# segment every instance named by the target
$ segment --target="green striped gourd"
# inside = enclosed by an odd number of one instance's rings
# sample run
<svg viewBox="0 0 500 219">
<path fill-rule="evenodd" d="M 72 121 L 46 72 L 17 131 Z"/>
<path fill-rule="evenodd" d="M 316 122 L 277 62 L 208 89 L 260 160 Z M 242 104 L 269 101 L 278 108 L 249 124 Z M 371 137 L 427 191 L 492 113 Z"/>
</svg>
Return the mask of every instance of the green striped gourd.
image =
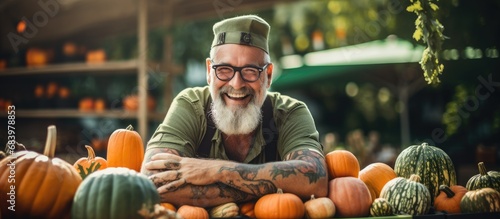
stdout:
<svg viewBox="0 0 500 219">
<path fill-rule="evenodd" d="M 471 191 L 468 191 L 461 200 L 460 206 L 462 213 L 471 213 L 494 212 L 500 212 L 500 193 L 492 188 L 483 188 Z"/>
<path fill-rule="evenodd" d="M 420 145 L 412 145 L 402 151 L 398 156 L 395 162 L 394 170 L 398 177 L 408 178 L 413 174 L 420 176 L 421 180 L 420 182 L 428 188 L 432 198 L 432 202 L 439 193 L 439 186 L 444 185 L 451 186 L 456 185 L 457 181 L 455 169 L 450 157 L 441 149 L 437 147 L 428 145 L 427 143 L 423 143 Z"/>
<path fill-rule="evenodd" d="M 156 204 L 160 204 L 160 196 L 153 182 L 144 175 L 134 170 L 122 167 L 109 167 L 106 169 L 97 171 L 89 175 L 81 184 L 76 192 L 73 200 L 73 204 L 71 212 L 74 219 L 83 218 L 107 218 L 112 219 L 135 218 L 142 218 L 153 212 Z"/>
<path fill-rule="evenodd" d="M 495 189 L 495 190 L 500 192 L 500 172 L 494 171 L 487 171 L 485 166 L 483 162 L 479 162 L 478 164 L 479 174 L 477 174 L 471 177 L 468 181 L 466 185 L 466 187 L 469 191 L 487 187 Z"/>
<path fill-rule="evenodd" d="M 380 194 L 380 198 L 384 198 L 391 204 L 394 209 L 394 213 L 398 214 L 421 215 L 428 213 L 431 206 L 431 196 L 426 186 L 419 182 L 421 178 L 417 175 L 411 175 L 409 179 L 402 177 L 397 177 L 389 181 L 383 188 Z"/>
<path fill-rule="evenodd" d="M 372 203 L 370 207 L 370 216 L 375 217 L 386 216 L 390 216 L 394 215 L 394 211 L 392 205 L 384 198 L 376 198 Z"/>
</svg>

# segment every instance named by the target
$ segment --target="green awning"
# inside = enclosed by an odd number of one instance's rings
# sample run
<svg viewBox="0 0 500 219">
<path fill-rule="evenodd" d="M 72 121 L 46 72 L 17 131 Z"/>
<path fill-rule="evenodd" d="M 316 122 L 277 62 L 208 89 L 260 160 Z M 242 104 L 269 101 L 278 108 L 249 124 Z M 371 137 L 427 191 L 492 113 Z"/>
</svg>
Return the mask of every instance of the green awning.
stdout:
<svg viewBox="0 0 500 219">
<path fill-rule="evenodd" d="M 281 64 L 282 70 L 276 74 L 273 80 L 272 89 L 277 90 L 298 86 L 307 86 L 312 83 L 330 80 L 337 82 L 342 82 L 355 79 L 357 75 L 352 75 L 349 73 L 373 71 L 378 66 L 390 64 L 411 63 L 419 63 L 424 47 L 419 45 L 415 46 L 410 42 L 393 37 L 389 37 L 388 39 L 369 42 L 350 46 L 308 53 L 302 57 L 296 55 L 281 57 Z"/>
</svg>

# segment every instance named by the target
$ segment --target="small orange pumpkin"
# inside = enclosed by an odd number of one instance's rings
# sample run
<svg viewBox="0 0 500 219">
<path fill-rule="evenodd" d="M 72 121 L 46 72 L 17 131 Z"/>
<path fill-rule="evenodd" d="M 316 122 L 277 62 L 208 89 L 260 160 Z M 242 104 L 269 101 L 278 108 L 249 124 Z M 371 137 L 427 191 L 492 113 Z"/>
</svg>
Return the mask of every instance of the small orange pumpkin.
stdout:
<svg viewBox="0 0 500 219">
<path fill-rule="evenodd" d="M 161 202 L 163 203 L 160 203 L 160 205 L 167 209 L 171 210 L 175 212 L 177 211 L 177 209 L 173 204 L 165 202 Z"/>
<path fill-rule="evenodd" d="M 395 171 L 388 165 L 384 163 L 378 162 L 370 164 L 361 170 L 358 177 L 360 179 L 366 184 L 371 193 L 372 201 L 379 197 L 380 192 L 385 184 L 392 179 L 397 178 Z"/>
<path fill-rule="evenodd" d="M 444 211 L 448 213 L 461 213 L 460 204 L 461 201 L 463 197 L 467 192 L 468 191 L 464 186 L 458 185 L 449 186 L 445 185 L 441 185 L 439 188 L 439 192 L 438 196 L 435 197 L 434 202 L 434 207 L 436 211 Z"/>
<path fill-rule="evenodd" d="M 303 218 L 305 211 L 304 203 L 302 201 L 297 195 L 290 193 L 283 193 L 282 189 L 278 189 L 277 193 L 269 194 L 265 195 L 258 199 L 255 205 L 254 210 L 255 214 L 257 218 L 272 218 L 276 219 L 287 218 Z"/>
<path fill-rule="evenodd" d="M 250 218 L 256 218 L 254 210 L 255 204 L 255 202 L 253 201 L 250 201 L 246 202 L 239 204 L 239 207 L 240 215 L 243 215 Z"/>
<path fill-rule="evenodd" d="M 335 205 L 332 200 L 326 197 L 315 198 L 314 195 L 311 195 L 311 199 L 307 201 L 304 203 L 305 209 L 306 218 L 314 219 L 317 218 L 333 218 L 335 214 Z"/>
<path fill-rule="evenodd" d="M 355 155 L 351 152 L 347 150 L 342 149 L 338 149 L 330 152 L 325 155 L 325 160 L 326 162 L 330 180 L 339 177 L 344 177 L 349 176 L 354 177 L 358 177 L 360 170 L 360 165 L 358 160 Z"/>
<path fill-rule="evenodd" d="M 108 141 L 107 152 L 107 157 L 108 167 L 126 167 L 135 171 L 140 172 L 142 163 L 144 158 L 144 148 L 142 138 L 133 128 L 131 124 L 125 129 L 118 129 L 113 132 L 110 136 Z"/>
<path fill-rule="evenodd" d="M 177 214 L 187 219 L 191 218 L 202 219 L 209 219 L 209 215 L 208 211 L 204 208 L 195 206 L 187 205 L 183 205 L 177 210 Z"/>
<path fill-rule="evenodd" d="M 88 157 L 83 157 L 77 160 L 73 165 L 83 179 L 84 179 L 90 174 L 98 170 L 101 170 L 107 168 L 107 162 L 104 158 L 100 157 L 96 157 L 95 153 L 92 147 L 87 145 L 85 145 L 86 148 L 88 153 Z"/>
</svg>

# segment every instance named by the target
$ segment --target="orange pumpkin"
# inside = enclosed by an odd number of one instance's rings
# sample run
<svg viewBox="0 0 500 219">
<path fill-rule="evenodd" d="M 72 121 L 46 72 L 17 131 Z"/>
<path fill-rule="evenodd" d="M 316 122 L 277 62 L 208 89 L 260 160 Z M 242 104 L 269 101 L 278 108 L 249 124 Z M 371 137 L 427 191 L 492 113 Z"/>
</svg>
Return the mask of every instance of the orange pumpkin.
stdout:
<svg viewBox="0 0 500 219">
<path fill-rule="evenodd" d="M 44 152 L 43 154 L 31 151 L 22 151 L 16 152 L 0 161 L 0 197 L 3 201 L 0 204 L 2 211 L 1 218 L 70 218 L 71 208 L 74 196 L 78 187 L 83 180 L 72 165 L 61 159 L 54 157 L 56 145 L 56 126 L 49 126 L 47 136 Z M 15 205 L 15 212 L 7 210 L 9 206 Z M 8 179 L 13 179 L 11 174 L 15 174 L 15 182 Z M 15 166 L 15 173 L 11 172 Z M 12 186 L 16 186 L 13 191 Z"/>
<path fill-rule="evenodd" d="M 118 129 L 113 132 L 109 138 L 108 142 L 107 151 L 107 157 L 108 167 L 126 167 L 140 172 L 142 163 L 144 158 L 144 147 L 142 139 L 140 135 L 133 129 L 132 125 L 130 125 L 125 129 Z"/>
<path fill-rule="evenodd" d="M 191 218 L 202 219 L 209 219 L 209 215 L 207 210 L 201 207 L 194 206 L 188 205 L 183 205 L 177 210 L 177 214 L 187 219 Z"/>
<path fill-rule="evenodd" d="M 79 100 L 79 107 L 78 105 L 79 110 L 85 112 L 92 111 L 94 108 L 94 102 L 93 98 L 89 97 L 85 97 Z"/>
<path fill-rule="evenodd" d="M 312 195 L 311 194 L 311 199 L 307 201 L 304 203 L 305 209 L 306 218 L 314 219 L 317 218 L 333 218 L 335 214 L 335 206 L 332 200 L 326 197 L 316 198 Z"/>
<path fill-rule="evenodd" d="M 38 48 L 29 48 L 26 53 L 26 62 L 27 66 L 43 66 L 47 64 L 49 60 L 49 53 L 46 51 L 42 49 Z"/>
<path fill-rule="evenodd" d="M 358 178 L 362 180 L 367 186 L 371 193 L 372 201 L 379 197 L 380 192 L 385 184 L 392 179 L 397 178 L 395 171 L 388 165 L 384 163 L 376 162 L 378 163 L 373 163 L 367 166 L 360 171 Z"/>
<path fill-rule="evenodd" d="M 164 202 L 162 203 L 160 203 L 160 205 L 167 209 L 174 211 L 174 212 L 178 210 L 176 208 L 173 204 Z"/>
<path fill-rule="evenodd" d="M 329 192 L 328 197 L 332 200 L 335 205 L 336 209 L 336 217 L 363 217 L 368 216 L 370 212 L 370 208 L 372 201 L 371 197 L 370 192 L 364 182 L 358 178 L 352 177 L 339 177 L 329 181 Z"/>
<path fill-rule="evenodd" d="M 283 193 L 282 189 L 278 189 L 277 193 L 269 194 L 265 195 L 258 199 L 256 203 L 254 208 L 255 216 L 258 218 L 272 218 L 276 219 L 285 218 L 303 218 L 305 211 L 304 203 L 302 201 L 297 195 L 290 193 Z"/>
<path fill-rule="evenodd" d="M 89 50 L 86 55 L 86 62 L 89 63 L 101 63 L 105 61 L 106 61 L 106 53 L 104 49 L 97 49 L 93 50 Z"/>
<path fill-rule="evenodd" d="M 104 99 L 102 98 L 98 98 L 96 99 L 95 99 L 94 103 L 94 107 L 95 111 L 99 112 L 103 112 L 106 108 L 106 103 Z"/>
<path fill-rule="evenodd" d="M 255 202 L 253 201 L 250 201 L 246 202 L 239 204 L 239 207 L 240 215 L 243 215 L 250 218 L 256 218 L 254 210 L 255 204 Z"/>
<path fill-rule="evenodd" d="M 108 138 L 101 138 L 95 137 L 91 139 L 91 143 L 95 151 L 102 151 L 106 149 L 107 149 Z"/>
<path fill-rule="evenodd" d="M 73 166 L 78 172 L 82 178 L 83 179 L 84 179 L 90 174 L 98 170 L 101 170 L 107 168 L 107 162 L 104 158 L 95 156 L 95 153 L 91 146 L 85 145 L 86 148 L 88 153 L 88 157 L 83 157 L 79 159 L 75 162 Z"/>
<path fill-rule="evenodd" d="M 123 98 L 123 108 L 128 111 L 137 111 L 139 107 L 139 99 L 138 95 L 134 94 L 133 95 L 129 95 Z M 150 95 L 148 95 L 146 101 L 147 109 L 148 111 L 152 111 L 155 109 L 156 105 L 156 100 Z"/>
<path fill-rule="evenodd" d="M 325 155 L 325 160 L 326 162 L 330 180 L 339 177 L 344 177 L 349 176 L 354 177 L 358 177 L 360 170 L 360 165 L 358 160 L 354 154 L 347 150 L 339 149 L 330 152 Z"/>
<path fill-rule="evenodd" d="M 467 192 L 468 190 L 463 186 L 459 185 L 455 185 L 451 186 L 441 185 L 439 188 L 439 192 L 438 196 L 435 197 L 434 202 L 434 207 L 436 211 L 444 211 L 448 213 L 461 213 L 460 203 L 463 197 Z"/>
</svg>

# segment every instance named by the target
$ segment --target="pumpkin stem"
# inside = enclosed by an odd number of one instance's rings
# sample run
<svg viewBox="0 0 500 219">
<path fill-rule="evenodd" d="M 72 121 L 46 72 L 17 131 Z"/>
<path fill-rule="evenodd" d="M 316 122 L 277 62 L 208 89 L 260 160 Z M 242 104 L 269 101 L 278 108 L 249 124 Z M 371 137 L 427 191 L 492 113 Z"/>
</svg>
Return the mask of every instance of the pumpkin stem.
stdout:
<svg viewBox="0 0 500 219">
<path fill-rule="evenodd" d="M 283 194 L 283 190 L 280 188 L 278 188 L 277 191 L 278 194 Z"/>
<path fill-rule="evenodd" d="M 424 142 L 422 144 L 423 148 L 424 147 L 428 146 L 428 143 Z"/>
<path fill-rule="evenodd" d="M 56 144 L 56 139 L 57 135 L 56 126 L 52 125 L 49 125 L 47 129 L 47 135 L 46 142 L 44 150 L 44 155 L 50 158 L 53 158 L 55 154 Z"/>
<path fill-rule="evenodd" d="M 444 192 L 447 196 L 449 198 L 451 198 L 455 196 L 455 193 L 450 189 L 451 188 L 445 185 L 440 185 L 439 188 L 440 191 Z"/>
<path fill-rule="evenodd" d="M 129 124 L 126 129 L 126 130 L 133 131 L 134 129 L 132 125 L 130 124 Z"/>
<path fill-rule="evenodd" d="M 88 157 L 86 158 L 90 161 L 93 161 L 95 158 L 95 153 L 92 147 L 88 145 L 85 145 L 86 148 L 88 152 Z"/>
<path fill-rule="evenodd" d="M 314 194 L 311 195 L 311 200 L 314 200 L 315 198 Z"/>
<path fill-rule="evenodd" d="M 481 176 L 483 176 L 487 175 L 487 171 L 485 166 L 483 162 L 479 162 L 478 165 L 479 172 Z"/>
<path fill-rule="evenodd" d="M 412 174 L 409 179 L 411 181 L 420 182 L 421 179 L 419 175 L 413 174 Z"/>
</svg>

